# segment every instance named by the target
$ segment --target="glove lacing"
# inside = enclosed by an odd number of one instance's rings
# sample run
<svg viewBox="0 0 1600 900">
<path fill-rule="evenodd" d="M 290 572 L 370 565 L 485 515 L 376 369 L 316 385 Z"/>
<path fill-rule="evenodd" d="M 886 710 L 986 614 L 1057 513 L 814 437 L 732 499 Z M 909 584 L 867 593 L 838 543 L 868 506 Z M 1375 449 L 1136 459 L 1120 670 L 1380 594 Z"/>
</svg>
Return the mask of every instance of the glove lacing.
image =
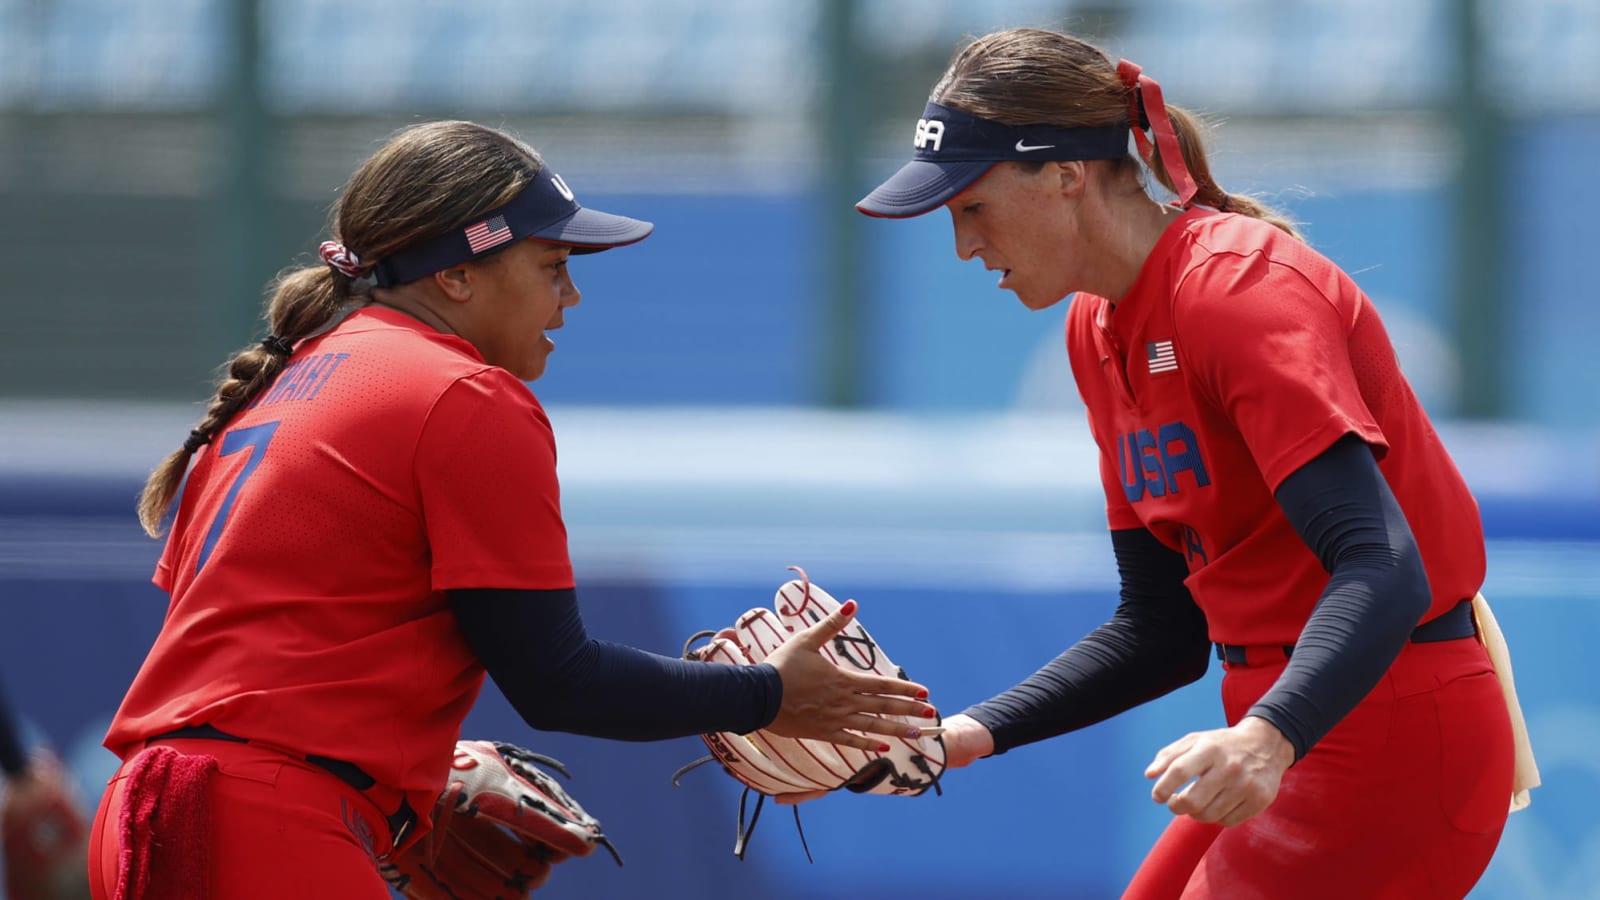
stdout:
<svg viewBox="0 0 1600 900">
<path fill-rule="evenodd" d="M 746 785 L 741 793 L 734 854 L 743 861 L 747 847 L 767 795 L 758 792 L 758 799 L 747 826 L 745 820 L 748 795 L 753 789 Z M 707 763 L 715 761 L 715 756 L 708 755 L 684 766 L 674 772 L 671 781 L 674 787 L 681 787 L 680 780 L 681 776 Z M 809 862 L 814 863 L 803 828 L 799 814 L 799 805 L 792 807 L 796 829 Z"/>
<path fill-rule="evenodd" d="M 869 671 L 877 667 L 877 644 L 869 637 L 857 637 L 840 634 L 831 639 L 835 650 L 839 657 Z M 840 787 L 859 793 L 868 792 L 887 776 L 899 786 L 916 787 L 907 777 L 894 774 L 892 765 L 886 760 L 876 760 L 884 764 L 881 768 L 869 765 Z M 742 862 L 767 795 L 757 792 L 758 799 L 746 825 L 745 819 L 748 796 L 753 789 L 746 784 L 741 794 L 734 852 Z M 922 754 L 912 756 L 911 762 L 927 777 L 937 796 L 943 796 L 939 775 L 934 773 Z M 683 647 L 682 659 L 700 660 L 699 651 L 690 649 L 696 642 L 717 635 L 718 631 L 709 629 L 696 632 L 687 639 Z M 788 566 L 801 578 L 803 601 L 800 608 L 780 610 L 797 616 L 811 601 L 810 579 L 800 566 Z M 683 775 L 705 764 L 716 760 L 716 756 L 708 755 L 679 768 L 670 778 L 674 787 L 680 787 L 680 780 Z M 796 829 L 809 863 L 815 864 L 800 820 L 799 805 L 792 806 Z M 855 644 L 867 664 L 863 667 L 849 651 L 849 644 Z M 909 680 L 901 666 L 897 674 L 901 680 Z M 821 621 L 814 611 L 810 617 L 814 621 Z M 934 737 L 941 743 L 943 737 Z"/>
<path fill-rule="evenodd" d="M 494 740 L 493 745 L 504 758 L 525 762 L 536 762 L 554 770 L 570 780 L 572 776 L 563 763 L 551 757 L 528 750 L 517 745 Z M 624 864 L 619 852 L 603 832 L 594 842 L 606 849 L 612 856 L 617 865 L 623 866 Z"/>
</svg>

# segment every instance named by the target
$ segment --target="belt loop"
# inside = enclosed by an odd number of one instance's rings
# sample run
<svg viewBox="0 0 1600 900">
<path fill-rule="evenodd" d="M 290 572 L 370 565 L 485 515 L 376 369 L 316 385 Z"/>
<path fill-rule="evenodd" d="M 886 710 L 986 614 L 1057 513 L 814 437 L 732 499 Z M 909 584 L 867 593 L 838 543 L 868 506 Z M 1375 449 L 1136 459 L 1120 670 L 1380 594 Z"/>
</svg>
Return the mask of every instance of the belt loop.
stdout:
<svg viewBox="0 0 1600 900">
<path fill-rule="evenodd" d="M 1231 645 L 1214 643 L 1216 657 L 1226 665 L 1250 667 L 1275 664 L 1292 657 L 1293 645 L 1267 645 L 1253 646 Z"/>
<path fill-rule="evenodd" d="M 391 852 L 397 851 L 418 820 L 418 816 L 410 805 L 408 799 L 402 798 L 399 809 L 393 814 L 386 817 L 391 833 Z"/>
</svg>

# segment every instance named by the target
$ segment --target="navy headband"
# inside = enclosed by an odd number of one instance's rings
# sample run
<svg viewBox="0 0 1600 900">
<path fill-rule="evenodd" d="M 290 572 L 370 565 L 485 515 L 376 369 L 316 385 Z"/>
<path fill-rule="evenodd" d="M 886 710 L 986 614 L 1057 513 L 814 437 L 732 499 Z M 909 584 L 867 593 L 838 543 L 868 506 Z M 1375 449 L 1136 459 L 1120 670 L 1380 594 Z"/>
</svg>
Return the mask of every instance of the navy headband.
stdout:
<svg viewBox="0 0 1600 900">
<path fill-rule="evenodd" d="M 507 204 L 455 229 L 393 253 L 377 262 L 372 272 L 378 288 L 405 284 L 494 251 L 514 241 L 527 238 L 574 247 L 573 253 L 590 253 L 637 242 L 652 233 L 652 223 L 581 207 L 560 175 L 545 167 L 535 179 Z"/>
<path fill-rule="evenodd" d="M 974 182 L 998 162 L 1014 160 L 1051 161 L 1113 159 L 1128 155 L 1129 128 L 1126 124 L 1098 127 L 1063 127 L 1045 124 L 1012 126 L 985 119 L 929 101 L 913 135 L 914 158 L 857 204 L 857 209 L 869 215 L 900 219 L 920 215 L 941 206 Z"/>
</svg>

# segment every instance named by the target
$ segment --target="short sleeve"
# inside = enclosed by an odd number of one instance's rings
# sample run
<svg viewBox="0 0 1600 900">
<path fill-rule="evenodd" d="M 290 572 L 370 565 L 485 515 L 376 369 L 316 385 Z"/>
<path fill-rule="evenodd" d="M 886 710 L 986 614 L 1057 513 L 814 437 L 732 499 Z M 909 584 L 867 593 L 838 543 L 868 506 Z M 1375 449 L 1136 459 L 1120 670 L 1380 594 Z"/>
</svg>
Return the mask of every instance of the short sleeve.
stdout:
<svg viewBox="0 0 1600 900">
<path fill-rule="evenodd" d="M 1349 350 L 1349 336 L 1361 307 L 1354 301 L 1341 305 L 1293 268 L 1255 255 L 1248 257 L 1215 257 L 1195 270 L 1182 286 L 1173 310 L 1175 339 L 1183 364 L 1202 392 L 1217 404 L 1239 432 L 1269 488 L 1275 491 L 1284 479 L 1347 433 L 1354 433 L 1383 453 L 1386 441 L 1360 391 Z"/>
<path fill-rule="evenodd" d="M 159 589 L 170 594 L 174 588 L 173 565 L 169 558 L 172 553 L 170 539 L 165 547 L 152 576 L 151 582 Z"/>
<path fill-rule="evenodd" d="M 528 387 L 503 370 L 488 369 L 454 382 L 434 404 L 418 442 L 415 470 L 432 560 L 432 586 L 436 591 L 463 588 L 562 589 L 574 587 L 564 522 L 561 516 L 554 436 L 546 414 Z"/>
</svg>

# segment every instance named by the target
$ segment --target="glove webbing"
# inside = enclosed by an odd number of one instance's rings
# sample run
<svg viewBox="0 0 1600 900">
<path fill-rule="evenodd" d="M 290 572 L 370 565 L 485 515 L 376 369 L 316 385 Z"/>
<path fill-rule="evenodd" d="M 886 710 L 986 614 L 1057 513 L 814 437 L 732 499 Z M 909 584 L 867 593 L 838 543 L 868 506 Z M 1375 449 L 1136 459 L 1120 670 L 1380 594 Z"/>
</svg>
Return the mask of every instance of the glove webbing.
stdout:
<svg viewBox="0 0 1600 900">
<path fill-rule="evenodd" d="M 502 756 L 513 762 L 510 767 L 513 771 L 517 771 L 514 761 L 519 761 L 523 763 L 535 762 L 551 768 L 570 780 L 572 776 L 564 764 L 552 757 L 537 753 L 507 742 L 493 741 L 493 745 Z M 607 836 L 601 835 L 596 842 L 607 850 L 619 867 L 624 865 L 620 853 Z"/>
</svg>

